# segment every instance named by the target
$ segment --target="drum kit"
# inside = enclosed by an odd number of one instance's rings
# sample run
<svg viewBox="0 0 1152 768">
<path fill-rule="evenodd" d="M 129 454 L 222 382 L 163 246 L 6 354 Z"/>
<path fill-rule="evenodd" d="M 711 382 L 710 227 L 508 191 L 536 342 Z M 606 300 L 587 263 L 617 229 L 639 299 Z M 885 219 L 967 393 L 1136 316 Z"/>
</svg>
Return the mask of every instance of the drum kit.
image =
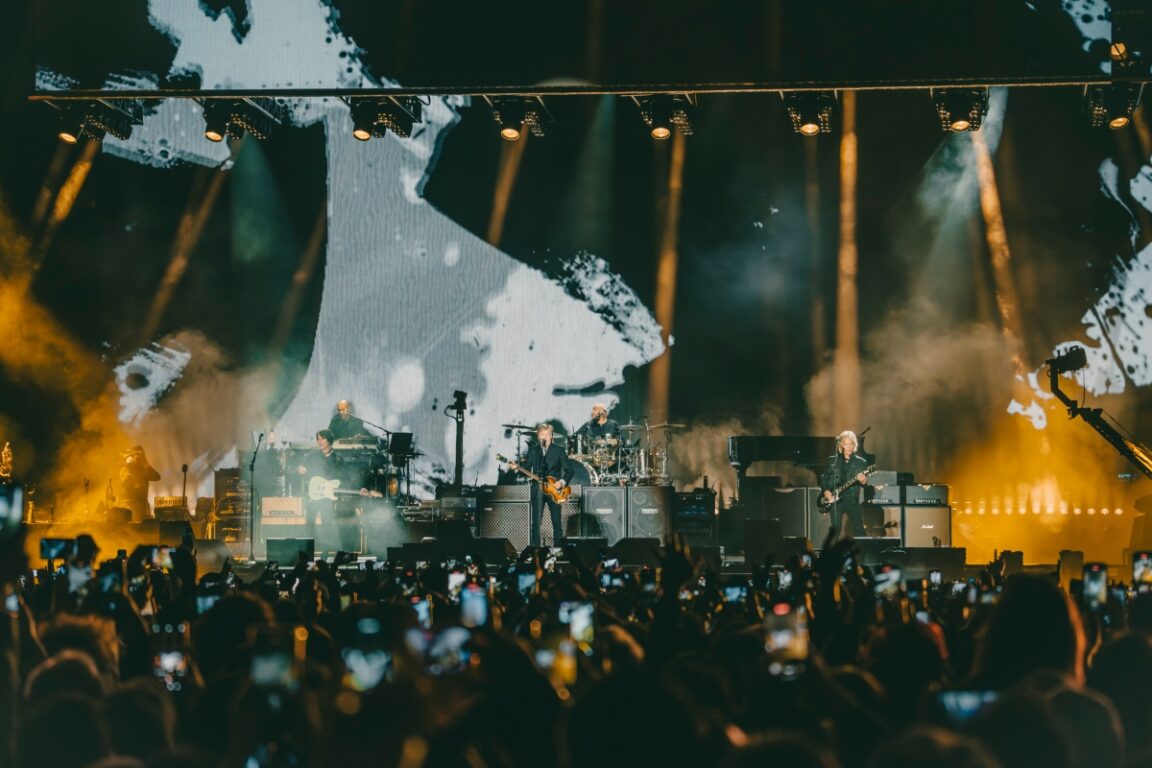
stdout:
<svg viewBox="0 0 1152 768">
<path fill-rule="evenodd" d="M 557 442 L 565 446 L 569 459 L 577 465 L 573 480 L 575 484 L 597 486 L 620 485 L 665 485 L 671 483 L 671 448 L 674 430 L 686 428 L 685 424 L 666 423 L 648 424 L 646 419 L 643 423 L 628 423 L 619 425 L 620 435 L 595 437 L 587 434 L 575 434 L 557 437 Z M 517 430 L 531 430 L 530 425 L 504 424 L 505 428 Z M 517 433 L 531 435 L 531 431 Z"/>
</svg>

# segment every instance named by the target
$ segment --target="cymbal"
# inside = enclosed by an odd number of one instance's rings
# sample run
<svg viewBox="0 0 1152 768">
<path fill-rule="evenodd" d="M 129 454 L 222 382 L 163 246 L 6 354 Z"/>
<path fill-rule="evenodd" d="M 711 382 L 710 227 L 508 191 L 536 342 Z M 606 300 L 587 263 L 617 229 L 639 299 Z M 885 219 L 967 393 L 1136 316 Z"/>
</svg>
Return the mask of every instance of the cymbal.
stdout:
<svg viewBox="0 0 1152 768">
<path fill-rule="evenodd" d="M 646 428 L 644 425 L 629 423 L 625 424 L 619 425 L 619 429 L 626 431 L 635 431 Z"/>
<path fill-rule="evenodd" d="M 500 425 L 505 428 L 512 429 L 516 429 L 533 430 L 534 426 L 532 425 L 510 423 Z"/>
<path fill-rule="evenodd" d="M 679 429 L 686 428 L 687 424 L 665 423 L 660 424 L 655 424 L 650 426 L 651 429 Z"/>
</svg>

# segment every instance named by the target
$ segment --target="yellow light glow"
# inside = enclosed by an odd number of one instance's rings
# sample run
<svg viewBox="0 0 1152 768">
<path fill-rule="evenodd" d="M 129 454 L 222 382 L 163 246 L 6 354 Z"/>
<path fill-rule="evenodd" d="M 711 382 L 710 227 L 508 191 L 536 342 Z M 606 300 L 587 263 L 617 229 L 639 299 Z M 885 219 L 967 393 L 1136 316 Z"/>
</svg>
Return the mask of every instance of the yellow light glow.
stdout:
<svg viewBox="0 0 1152 768">
<path fill-rule="evenodd" d="M 651 135 L 654 139 L 661 140 L 666 140 L 671 136 L 671 132 L 669 128 L 665 126 L 654 126 L 651 130 Z"/>
</svg>

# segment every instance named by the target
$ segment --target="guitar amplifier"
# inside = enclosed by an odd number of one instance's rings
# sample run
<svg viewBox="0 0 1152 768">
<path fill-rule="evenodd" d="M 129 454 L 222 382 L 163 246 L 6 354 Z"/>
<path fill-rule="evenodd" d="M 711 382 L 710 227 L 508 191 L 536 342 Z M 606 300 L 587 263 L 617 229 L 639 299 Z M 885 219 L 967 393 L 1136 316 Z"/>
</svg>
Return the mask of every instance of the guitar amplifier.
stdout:
<svg viewBox="0 0 1152 768">
<path fill-rule="evenodd" d="M 904 502 L 904 485 L 887 485 L 871 484 L 865 488 L 865 501 L 870 504 L 882 506 L 895 505 L 902 505 Z"/>
<path fill-rule="evenodd" d="M 156 496 L 153 508 L 155 519 L 165 521 L 179 521 L 188 519 L 188 506 L 186 497 L 164 496 Z"/>
<path fill-rule="evenodd" d="M 303 506 L 303 499 L 299 497 L 262 497 L 261 504 L 261 521 L 267 524 L 294 525 L 305 525 L 305 516 Z"/>
<path fill-rule="evenodd" d="M 921 504 L 914 506 L 883 506 L 885 536 L 899 536 L 900 545 L 907 547 L 951 547 L 951 509 L 947 506 L 937 506 Z"/>
<path fill-rule="evenodd" d="M 904 486 L 905 499 L 904 504 L 909 505 L 944 506 L 949 505 L 949 486 L 945 484 L 920 484 Z"/>
</svg>

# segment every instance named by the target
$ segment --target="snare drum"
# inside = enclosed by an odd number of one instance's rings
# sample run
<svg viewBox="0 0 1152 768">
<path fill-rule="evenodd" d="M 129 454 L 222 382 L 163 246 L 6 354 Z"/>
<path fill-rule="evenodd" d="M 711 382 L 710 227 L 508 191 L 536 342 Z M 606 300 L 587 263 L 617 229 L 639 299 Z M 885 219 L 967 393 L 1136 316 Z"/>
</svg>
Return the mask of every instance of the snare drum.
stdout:
<svg viewBox="0 0 1152 768">
<path fill-rule="evenodd" d="M 579 456 L 590 456 L 592 452 L 592 441 L 589 435 L 583 435 L 576 434 L 567 436 L 567 454 L 574 457 Z"/>
</svg>

